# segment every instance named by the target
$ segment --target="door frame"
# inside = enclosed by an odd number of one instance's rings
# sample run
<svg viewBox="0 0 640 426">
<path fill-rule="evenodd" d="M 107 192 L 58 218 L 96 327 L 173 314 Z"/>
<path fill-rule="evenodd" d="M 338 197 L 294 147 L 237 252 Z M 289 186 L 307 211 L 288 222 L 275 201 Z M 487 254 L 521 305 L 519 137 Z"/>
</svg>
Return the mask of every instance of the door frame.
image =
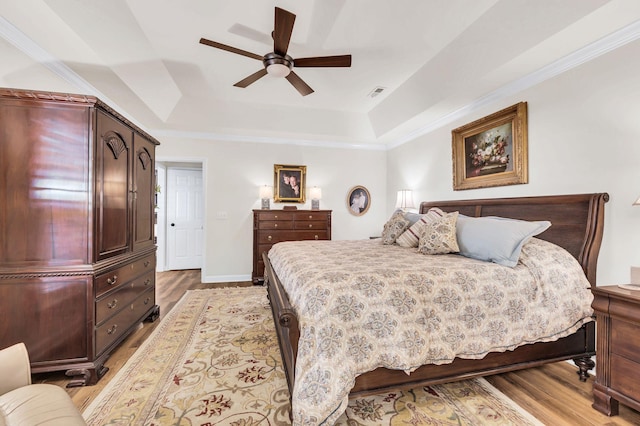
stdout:
<svg viewBox="0 0 640 426">
<path fill-rule="evenodd" d="M 207 159 L 203 157 L 166 157 L 156 156 L 156 163 L 157 167 L 165 168 L 164 178 L 164 182 L 158 182 L 163 189 L 166 189 L 166 169 L 170 167 L 175 167 L 192 168 L 196 169 L 200 166 L 202 173 L 202 188 L 203 214 L 206 218 L 207 206 Z M 158 238 L 158 251 L 156 272 L 166 271 L 167 245 L 166 239 L 167 233 L 166 229 L 167 225 L 166 218 L 166 191 L 162 191 L 160 195 L 163 200 L 162 206 L 164 211 L 158 217 L 157 228 L 162 230 L 164 238 Z M 207 221 L 203 221 L 203 235 L 204 233 L 202 252 L 201 283 L 206 275 L 207 229 Z"/>
</svg>

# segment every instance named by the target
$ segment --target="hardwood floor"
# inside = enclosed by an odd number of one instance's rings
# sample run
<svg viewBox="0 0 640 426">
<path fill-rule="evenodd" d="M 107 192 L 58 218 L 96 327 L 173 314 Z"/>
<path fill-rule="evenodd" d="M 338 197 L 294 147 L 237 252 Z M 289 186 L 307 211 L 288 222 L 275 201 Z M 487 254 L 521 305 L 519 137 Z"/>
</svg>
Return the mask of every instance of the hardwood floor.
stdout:
<svg viewBox="0 0 640 426">
<path fill-rule="evenodd" d="M 585 383 L 578 380 L 575 367 L 564 361 L 539 367 L 487 377 L 490 383 L 546 425 L 560 426 L 565 425 L 621 425 L 640 425 L 640 413 L 620 404 L 620 415 L 608 417 L 591 408 L 593 377 Z M 110 369 L 97 385 L 85 387 L 66 389 L 81 412 L 86 408 L 155 328 L 160 321 L 154 323 L 144 323 L 116 349 L 106 363 Z M 239 283 L 205 284 L 200 282 L 200 270 L 158 272 L 156 296 L 162 318 L 177 302 L 187 289 L 195 289 L 234 286 L 251 286 L 251 282 Z M 34 376 L 34 382 L 56 384 L 64 387 L 70 380 L 62 373 L 50 373 Z"/>
</svg>

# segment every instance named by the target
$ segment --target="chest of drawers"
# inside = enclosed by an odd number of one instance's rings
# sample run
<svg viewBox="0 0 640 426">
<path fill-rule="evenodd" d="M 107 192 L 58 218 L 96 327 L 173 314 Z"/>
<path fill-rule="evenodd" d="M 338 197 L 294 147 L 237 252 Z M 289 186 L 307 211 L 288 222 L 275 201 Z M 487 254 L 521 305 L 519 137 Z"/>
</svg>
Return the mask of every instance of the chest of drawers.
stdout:
<svg viewBox="0 0 640 426">
<path fill-rule="evenodd" d="M 594 408 L 608 415 L 617 415 L 619 402 L 640 411 L 640 290 L 628 290 L 615 286 L 593 287 L 594 298 L 593 305 L 596 316 L 597 325 L 596 342 L 596 378 L 593 389 L 594 397 Z"/>
<path fill-rule="evenodd" d="M 276 243 L 286 241 L 315 240 L 331 240 L 331 210 L 253 210 L 254 221 L 253 234 L 253 266 L 252 279 L 255 284 L 261 284 L 264 279 L 264 264 L 262 258 L 262 253 L 267 251 Z"/>
</svg>

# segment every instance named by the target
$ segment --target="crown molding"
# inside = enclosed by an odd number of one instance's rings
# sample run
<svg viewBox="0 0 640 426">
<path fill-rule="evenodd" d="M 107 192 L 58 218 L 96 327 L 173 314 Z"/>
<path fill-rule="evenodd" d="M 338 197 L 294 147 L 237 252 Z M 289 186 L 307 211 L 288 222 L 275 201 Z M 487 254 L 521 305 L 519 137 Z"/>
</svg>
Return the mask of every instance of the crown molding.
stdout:
<svg viewBox="0 0 640 426">
<path fill-rule="evenodd" d="M 564 57 L 557 60 L 538 70 L 499 88 L 454 111 L 428 123 L 387 144 L 387 149 L 392 149 L 431 132 L 466 116 L 490 104 L 512 96 L 538 84 L 601 56 L 640 38 L 640 20 L 639 20 L 590 44 L 583 47 Z"/>
<path fill-rule="evenodd" d="M 150 132 L 157 137 L 164 137 L 216 141 L 239 142 L 245 142 L 271 144 L 279 144 L 310 147 L 352 149 L 387 151 L 385 145 L 377 143 L 363 143 L 341 142 L 333 140 L 316 140 L 296 138 L 273 137 L 244 135 L 222 134 L 210 132 L 203 132 L 183 131 L 167 129 L 155 129 Z"/>
<path fill-rule="evenodd" d="M 217 141 L 229 141 L 292 145 L 331 148 L 374 150 L 390 150 L 431 132 L 462 118 L 488 105 L 504 99 L 603 55 L 640 38 L 640 19 L 629 25 L 582 48 L 536 71 L 499 88 L 452 112 L 434 120 L 386 144 L 371 142 L 352 143 L 327 140 L 309 140 L 294 138 L 268 137 L 245 135 L 238 135 L 172 130 L 146 130 L 143 125 L 132 119 L 132 123 L 151 134 L 159 136 Z M 119 110 L 125 111 L 83 78 L 28 37 L 0 15 L 0 35 L 34 60 L 85 94 L 92 95 Z"/>
</svg>

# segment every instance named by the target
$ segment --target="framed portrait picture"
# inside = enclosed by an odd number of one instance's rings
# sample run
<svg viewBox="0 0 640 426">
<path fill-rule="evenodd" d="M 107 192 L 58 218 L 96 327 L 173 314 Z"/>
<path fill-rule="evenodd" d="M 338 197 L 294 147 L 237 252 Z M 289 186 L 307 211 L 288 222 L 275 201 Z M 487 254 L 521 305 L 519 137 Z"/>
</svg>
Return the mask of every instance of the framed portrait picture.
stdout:
<svg viewBox="0 0 640 426">
<path fill-rule="evenodd" d="M 521 102 L 493 114 L 458 128 L 452 131 L 453 181 L 453 190 L 460 190 L 528 183 L 528 166 L 527 103 Z"/>
<path fill-rule="evenodd" d="M 305 203 L 306 172 L 306 166 L 286 165 L 280 165 L 276 164 L 274 167 L 274 202 L 287 203 Z"/>
<path fill-rule="evenodd" d="M 370 206 L 371 201 L 371 197 L 369 191 L 363 186 L 355 186 L 348 191 L 346 202 L 349 212 L 354 215 L 359 216 L 364 215 L 368 210 Z"/>
</svg>

